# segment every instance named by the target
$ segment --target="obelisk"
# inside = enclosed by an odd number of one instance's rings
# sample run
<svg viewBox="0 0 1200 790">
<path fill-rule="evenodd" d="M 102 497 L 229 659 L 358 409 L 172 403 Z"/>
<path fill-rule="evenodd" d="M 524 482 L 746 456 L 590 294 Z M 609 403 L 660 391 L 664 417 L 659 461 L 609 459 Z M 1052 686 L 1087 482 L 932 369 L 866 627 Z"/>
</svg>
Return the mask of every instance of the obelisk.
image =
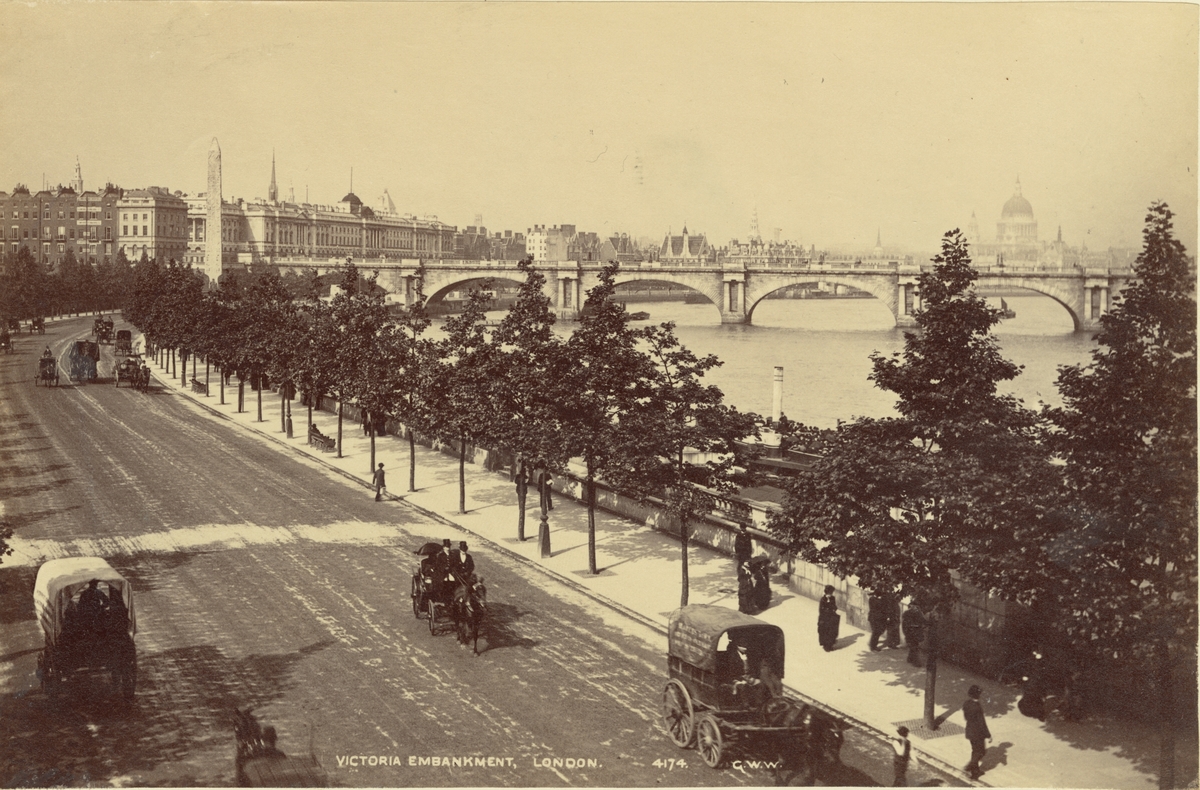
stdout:
<svg viewBox="0 0 1200 790">
<path fill-rule="evenodd" d="M 217 138 L 213 137 L 208 156 L 207 201 L 207 213 L 205 233 L 204 273 L 208 278 L 210 286 L 215 287 L 222 272 L 222 188 L 221 151 Z"/>
</svg>

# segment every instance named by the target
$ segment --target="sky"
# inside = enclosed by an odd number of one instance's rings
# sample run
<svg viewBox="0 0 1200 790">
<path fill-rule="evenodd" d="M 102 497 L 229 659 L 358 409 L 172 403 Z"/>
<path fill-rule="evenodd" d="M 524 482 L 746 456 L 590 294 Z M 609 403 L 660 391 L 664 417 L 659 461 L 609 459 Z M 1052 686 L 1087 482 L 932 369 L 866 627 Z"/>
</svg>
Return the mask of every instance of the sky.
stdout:
<svg viewBox="0 0 1200 790">
<path fill-rule="evenodd" d="M 205 190 L 207 152 L 214 136 L 223 150 L 224 197 L 266 197 L 273 153 L 281 195 L 330 205 L 351 189 L 372 206 L 386 188 L 401 213 L 432 215 L 462 229 L 480 215 L 490 231 L 569 223 L 583 230 L 660 238 L 685 227 L 719 245 L 748 236 L 756 212 L 760 233 L 823 248 L 883 246 L 936 251 L 942 233 L 976 219 L 988 238 L 1018 179 L 1039 223 L 1039 237 L 1088 247 L 1139 246 L 1146 208 L 1164 199 L 1176 213 L 1176 233 L 1194 255 L 1197 229 L 1197 5 L 1158 3 L 556 3 L 354 3 L 77 2 L 20 4 L 0 1 L 0 189 L 69 182 L 78 156 L 86 188 L 113 182 L 127 189 L 156 185 L 193 194 Z"/>
</svg>

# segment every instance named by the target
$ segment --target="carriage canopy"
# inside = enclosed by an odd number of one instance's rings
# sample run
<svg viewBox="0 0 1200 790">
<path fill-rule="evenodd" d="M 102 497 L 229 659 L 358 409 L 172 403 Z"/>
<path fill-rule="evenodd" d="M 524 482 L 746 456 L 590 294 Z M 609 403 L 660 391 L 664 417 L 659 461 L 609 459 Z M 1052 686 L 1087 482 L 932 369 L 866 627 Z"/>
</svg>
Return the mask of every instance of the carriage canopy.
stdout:
<svg viewBox="0 0 1200 790">
<path fill-rule="evenodd" d="M 48 561 L 40 567 L 35 581 L 34 598 L 35 611 L 44 633 L 50 642 L 54 642 L 61 633 L 67 602 L 87 588 L 93 579 L 98 580 L 101 592 L 108 596 L 120 594 L 128 612 L 129 632 L 132 637 L 136 632 L 136 621 L 131 584 L 101 557 L 75 557 Z"/>
<path fill-rule="evenodd" d="M 668 654 L 704 671 L 717 672 L 718 650 L 723 636 L 742 645 L 754 647 L 761 654 L 770 655 L 781 679 L 784 660 L 784 635 L 781 628 L 732 609 L 710 605 L 692 605 L 675 610 L 670 616 L 668 630 Z"/>
</svg>

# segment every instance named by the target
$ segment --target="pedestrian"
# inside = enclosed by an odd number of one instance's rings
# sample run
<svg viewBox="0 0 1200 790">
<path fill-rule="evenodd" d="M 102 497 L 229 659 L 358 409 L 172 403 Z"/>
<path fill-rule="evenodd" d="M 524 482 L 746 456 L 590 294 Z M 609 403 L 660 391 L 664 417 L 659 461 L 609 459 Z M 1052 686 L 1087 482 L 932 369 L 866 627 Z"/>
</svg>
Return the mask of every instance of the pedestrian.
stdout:
<svg viewBox="0 0 1200 790">
<path fill-rule="evenodd" d="M 972 779 L 976 781 L 983 772 L 980 763 L 986 752 L 987 747 L 985 741 L 990 741 L 992 737 L 987 725 L 980 701 L 982 690 L 978 685 L 971 685 L 968 691 L 968 699 L 963 703 L 962 710 L 966 723 L 965 737 L 971 744 L 971 758 L 965 769 Z"/>
<path fill-rule="evenodd" d="M 734 544 L 734 556 L 738 582 L 739 611 L 743 613 L 752 614 L 753 604 L 753 584 L 749 564 L 753 550 L 752 539 L 745 524 L 739 524 Z"/>
<path fill-rule="evenodd" d="M 384 465 L 381 461 L 373 476 L 373 484 L 375 488 L 375 501 L 382 501 L 382 496 L 386 491 Z"/>
<path fill-rule="evenodd" d="M 868 648 L 872 651 L 880 651 L 879 641 L 886 631 L 887 623 L 886 601 L 883 593 L 873 591 L 868 598 L 868 621 L 871 631 Z"/>
<path fill-rule="evenodd" d="M 900 609 L 899 596 L 894 592 L 886 594 L 886 628 L 885 647 L 895 649 L 901 647 L 900 632 L 901 628 L 900 619 Z"/>
<path fill-rule="evenodd" d="M 894 751 L 893 762 L 894 775 L 893 786 L 898 787 L 907 787 L 907 772 L 910 766 L 918 765 L 916 757 L 912 752 L 911 743 L 908 737 L 909 729 L 902 725 L 897 728 L 897 736 L 889 740 Z"/>
<path fill-rule="evenodd" d="M 911 665 L 921 667 L 920 654 L 920 645 L 924 638 L 927 621 L 924 615 L 914 602 L 905 611 L 902 617 L 902 625 L 905 639 L 909 649 L 907 660 Z"/>
<path fill-rule="evenodd" d="M 831 585 L 825 585 L 824 594 L 819 603 L 818 630 L 819 642 L 826 652 L 832 651 L 837 640 L 841 616 L 837 614 L 837 602 L 833 592 L 835 588 Z"/>
</svg>

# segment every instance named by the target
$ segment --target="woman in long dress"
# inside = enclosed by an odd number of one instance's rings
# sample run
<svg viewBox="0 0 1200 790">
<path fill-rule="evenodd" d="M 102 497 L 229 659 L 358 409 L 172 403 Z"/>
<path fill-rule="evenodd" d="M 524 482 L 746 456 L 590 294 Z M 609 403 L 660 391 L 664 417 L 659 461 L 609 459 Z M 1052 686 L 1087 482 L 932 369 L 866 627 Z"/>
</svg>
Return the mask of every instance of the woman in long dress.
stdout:
<svg viewBox="0 0 1200 790">
<path fill-rule="evenodd" d="M 820 600 L 817 628 L 820 645 L 827 651 L 832 651 L 837 640 L 840 621 L 840 617 L 837 613 L 837 604 L 834 594 L 834 587 L 827 584 L 824 590 L 825 594 Z"/>
</svg>

